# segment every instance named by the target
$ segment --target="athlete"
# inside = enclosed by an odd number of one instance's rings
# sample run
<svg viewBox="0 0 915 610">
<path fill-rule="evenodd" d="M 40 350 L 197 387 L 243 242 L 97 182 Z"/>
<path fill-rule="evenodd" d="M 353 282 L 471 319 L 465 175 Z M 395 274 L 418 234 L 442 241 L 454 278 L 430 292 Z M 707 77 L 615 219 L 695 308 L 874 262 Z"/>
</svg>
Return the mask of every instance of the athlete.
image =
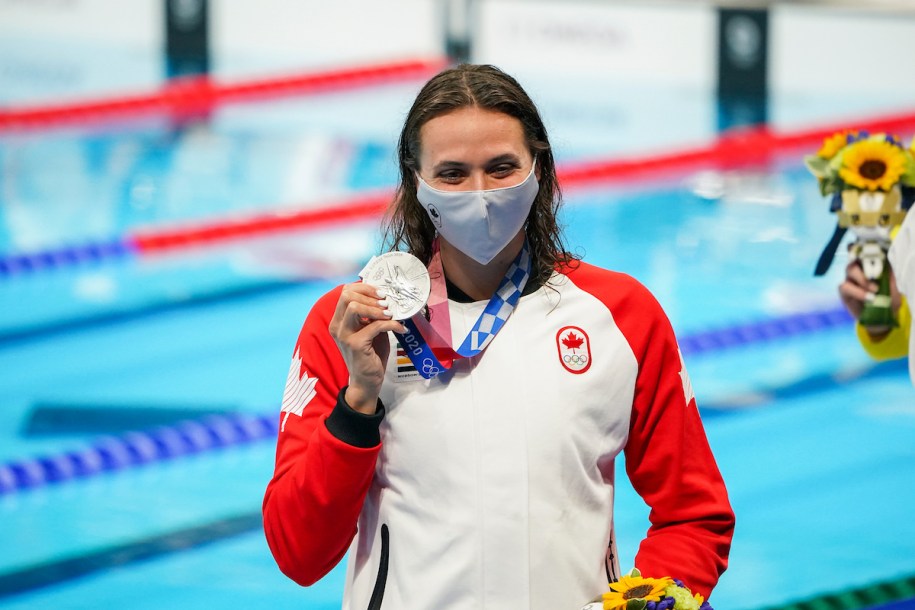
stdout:
<svg viewBox="0 0 915 610">
<path fill-rule="evenodd" d="M 556 217 L 561 199 L 550 142 L 535 105 L 514 78 L 489 65 L 462 65 L 436 75 L 422 88 L 405 120 L 398 147 L 401 181 L 384 226 L 391 250 L 409 252 L 428 268 L 432 294 L 424 311 L 401 321 L 399 296 L 364 281 L 340 286 L 322 297 L 307 316 L 295 348 L 284 397 L 274 476 L 267 487 L 263 508 L 266 537 L 281 571 L 303 586 L 317 582 L 348 554 L 343 609 L 577 609 L 601 594 L 621 574 L 615 552 L 613 510 L 615 460 L 624 454 L 627 477 L 650 508 L 651 524 L 634 560 L 644 577 L 676 577 L 707 598 L 726 567 L 734 524 L 726 489 L 703 430 L 689 378 L 670 323 L 655 298 L 633 278 L 578 261 L 563 248 Z M 391 274 L 399 282 L 410 282 L 411 273 Z"/>
</svg>

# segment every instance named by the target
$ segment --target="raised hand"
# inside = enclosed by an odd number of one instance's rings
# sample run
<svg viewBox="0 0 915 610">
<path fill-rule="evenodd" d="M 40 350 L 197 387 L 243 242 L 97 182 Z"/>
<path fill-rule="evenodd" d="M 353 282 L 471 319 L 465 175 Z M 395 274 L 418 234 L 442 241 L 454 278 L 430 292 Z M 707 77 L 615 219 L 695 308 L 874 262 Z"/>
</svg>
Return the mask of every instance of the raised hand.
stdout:
<svg viewBox="0 0 915 610">
<path fill-rule="evenodd" d="M 406 328 L 398 321 L 392 319 L 385 293 L 368 284 L 354 283 L 344 286 L 329 326 L 330 333 L 340 350 L 349 371 L 349 384 L 344 397 L 348 405 L 355 410 L 369 414 L 374 413 L 383 380 L 390 347 L 387 331 L 406 332 Z"/>
<path fill-rule="evenodd" d="M 872 300 L 878 289 L 877 283 L 866 278 L 863 269 L 858 261 L 852 261 L 847 265 L 845 279 L 839 286 L 839 295 L 846 308 L 856 320 L 860 318 L 865 303 Z M 901 304 L 901 294 L 897 289 L 895 277 L 891 270 L 890 277 L 890 290 L 894 314 L 898 315 L 898 311 Z M 886 326 L 866 326 L 865 328 L 874 340 L 882 339 L 892 328 Z"/>
</svg>

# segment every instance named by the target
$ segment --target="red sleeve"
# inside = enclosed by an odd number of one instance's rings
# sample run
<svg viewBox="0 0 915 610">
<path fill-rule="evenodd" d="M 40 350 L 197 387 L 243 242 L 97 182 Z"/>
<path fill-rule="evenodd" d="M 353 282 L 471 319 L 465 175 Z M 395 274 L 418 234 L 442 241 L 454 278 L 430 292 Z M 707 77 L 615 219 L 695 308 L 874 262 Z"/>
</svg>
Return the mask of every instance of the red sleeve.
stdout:
<svg viewBox="0 0 915 610">
<path fill-rule="evenodd" d="M 724 483 L 708 443 L 677 342 L 669 321 L 655 298 L 639 282 L 620 274 L 610 273 L 610 281 L 601 272 L 600 287 L 593 293 L 607 305 L 616 323 L 627 339 L 639 365 L 628 439 L 625 451 L 627 473 L 635 489 L 650 508 L 650 526 L 635 558 L 636 567 L 647 577 L 671 577 L 680 579 L 695 593 L 708 597 L 727 565 L 735 520 Z M 585 283 L 600 270 L 585 267 L 572 276 L 583 275 Z"/>
<path fill-rule="evenodd" d="M 345 554 L 356 532 L 356 523 L 372 479 L 380 445 L 361 447 L 346 442 L 330 432 L 327 421 L 336 408 L 339 393 L 348 381 L 348 373 L 341 355 L 327 328 L 341 291 L 338 287 L 320 299 L 307 317 L 298 340 L 286 388 L 280 422 L 274 475 L 267 487 L 263 504 L 264 528 L 268 544 L 281 571 L 294 581 L 305 586 L 313 584 L 330 571 Z M 297 358 L 302 360 L 296 373 Z"/>
</svg>

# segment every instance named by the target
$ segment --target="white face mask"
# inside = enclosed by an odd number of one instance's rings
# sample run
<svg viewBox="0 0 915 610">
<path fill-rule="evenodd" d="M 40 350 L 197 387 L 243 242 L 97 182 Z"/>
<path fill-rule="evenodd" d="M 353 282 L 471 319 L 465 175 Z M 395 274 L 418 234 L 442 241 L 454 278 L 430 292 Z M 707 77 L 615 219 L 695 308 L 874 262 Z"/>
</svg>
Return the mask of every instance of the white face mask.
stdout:
<svg viewBox="0 0 915 610">
<path fill-rule="evenodd" d="M 449 243 L 481 264 L 487 264 L 516 236 L 523 226 L 539 190 L 534 164 L 528 176 L 520 183 L 513 186 L 495 189 L 474 191 L 446 191 L 432 188 L 417 174 L 418 183 L 417 197 L 441 235 Z"/>
</svg>

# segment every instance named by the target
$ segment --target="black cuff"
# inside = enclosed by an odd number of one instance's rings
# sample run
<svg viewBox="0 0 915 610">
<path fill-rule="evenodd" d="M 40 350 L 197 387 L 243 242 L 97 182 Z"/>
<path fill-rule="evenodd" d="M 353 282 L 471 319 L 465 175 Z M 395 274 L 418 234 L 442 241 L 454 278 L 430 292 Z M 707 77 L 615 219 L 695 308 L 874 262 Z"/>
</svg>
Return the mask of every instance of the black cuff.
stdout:
<svg viewBox="0 0 915 610">
<path fill-rule="evenodd" d="M 346 402 L 344 397 L 347 386 L 344 386 L 339 392 L 336 405 L 326 420 L 325 425 L 332 435 L 345 443 L 362 448 L 369 448 L 377 446 L 381 442 L 379 428 L 385 413 L 385 409 L 380 399 L 377 400 L 376 412 L 370 415 L 362 413 L 351 408 Z"/>
</svg>

